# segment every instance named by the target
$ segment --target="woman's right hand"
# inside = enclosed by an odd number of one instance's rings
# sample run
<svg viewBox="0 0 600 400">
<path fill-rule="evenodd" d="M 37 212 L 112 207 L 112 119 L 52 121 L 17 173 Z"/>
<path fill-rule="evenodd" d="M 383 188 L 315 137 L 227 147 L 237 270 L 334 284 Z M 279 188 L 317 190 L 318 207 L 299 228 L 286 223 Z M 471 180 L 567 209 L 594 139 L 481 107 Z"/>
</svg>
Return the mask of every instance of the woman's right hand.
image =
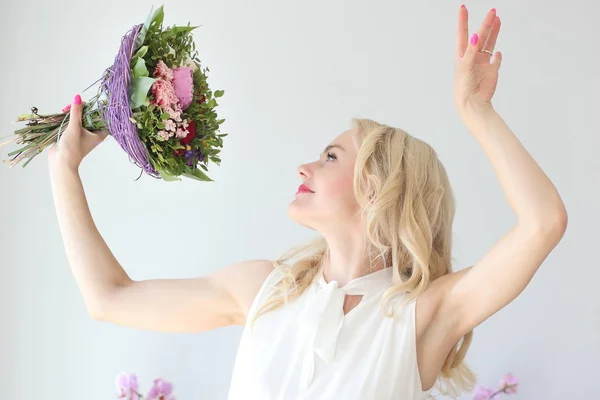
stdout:
<svg viewBox="0 0 600 400">
<path fill-rule="evenodd" d="M 51 168 L 64 167 L 72 170 L 77 171 L 84 157 L 106 138 L 108 134 L 104 131 L 96 131 L 92 132 L 82 127 L 82 116 L 84 103 L 82 103 L 80 95 L 76 95 L 70 107 L 70 120 L 68 126 L 63 132 L 59 140 L 58 147 L 56 142 L 52 145 L 49 151 L 49 161 Z"/>
</svg>

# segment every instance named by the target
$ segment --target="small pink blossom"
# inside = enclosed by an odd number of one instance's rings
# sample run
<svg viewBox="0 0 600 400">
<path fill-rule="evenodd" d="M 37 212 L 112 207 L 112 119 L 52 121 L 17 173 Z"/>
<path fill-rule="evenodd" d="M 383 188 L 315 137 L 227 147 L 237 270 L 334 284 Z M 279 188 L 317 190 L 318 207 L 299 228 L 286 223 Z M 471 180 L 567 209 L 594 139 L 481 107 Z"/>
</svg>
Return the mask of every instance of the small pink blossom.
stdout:
<svg viewBox="0 0 600 400">
<path fill-rule="evenodd" d="M 172 134 L 174 133 L 163 130 L 161 130 L 158 132 L 158 136 L 164 140 L 168 140 L 168 139 L 174 135 Z"/>
<path fill-rule="evenodd" d="M 156 378 L 153 383 L 153 385 L 147 394 L 145 400 L 176 400 L 175 396 L 172 394 L 173 390 L 173 386 L 170 382 L 166 381 L 161 378 Z"/>
<path fill-rule="evenodd" d="M 517 387 L 519 383 L 519 379 L 515 377 L 510 373 L 507 373 L 501 381 L 500 383 L 502 388 L 504 388 L 504 392 L 508 394 L 513 394 L 517 392 Z"/>
<path fill-rule="evenodd" d="M 186 137 L 189 133 L 190 132 L 186 130 L 181 128 L 178 128 L 176 132 L 176 137 L 180 139 L 182 139 Z"/>
<path fill-rule="evenodd" d="M 170 118 L 176 121 L 176 122 L 180 122 L 181 120 L 181 110 L 178 109 L 176 110 L 171 107 L 168 107 L 164 109 L 170 116 Z"/>
<path fill-rule="evenodd" d="M 494 390 L 486 388 L 481 386 L 477 386 L 475 389 L 473 400 L 487 400 L 491 398 L 492 394 L 496 393 L 495 392 Z"/>
<path fill-rule="evenodd" d="M 176 122 L 171 119 L 169 119 L 165 121 L 165 129 L 169 131 L 175 131 L 177 127 Z"/>
<path fill-rule="evenodd" d="M 171 82 L 173 79 L 173 70 L 168 67 L 162 60 L 160 60 L 157 65 L 154 71 L 153 76 L 156 78 L 160 78 L 167 81 Z"/>
<path fill-rule="evenodd" d="M 125 400 L 139 400 L 139 395 L 138 393 L 139 387 L 136 374 L 121 373 L 117 378 L 116 382 L 117 392 L 118 390 L 117 398 Z"/>
<path fill-rule="evenodd" d="M 186 120 L 188 119 L 184 119 L 181 124 L 183 128 L 187 128 L 189 125 L 188 121 Z"/>
</svg>

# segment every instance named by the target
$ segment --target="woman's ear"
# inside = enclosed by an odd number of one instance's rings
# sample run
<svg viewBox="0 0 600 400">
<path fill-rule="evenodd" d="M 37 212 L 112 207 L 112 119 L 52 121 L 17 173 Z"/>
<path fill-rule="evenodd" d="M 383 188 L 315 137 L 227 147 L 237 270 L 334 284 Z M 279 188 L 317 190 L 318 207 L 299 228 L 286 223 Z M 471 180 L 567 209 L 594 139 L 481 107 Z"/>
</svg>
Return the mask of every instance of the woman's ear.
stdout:
<svg viewBox="0 0 600 400">
<path fill-rule="evenodd" d="M 374 191 L 370 191 L 372 192 L 368 195 L 369 204 L 372 205 L 375 201 L 375 195 Z"/>
</svg>

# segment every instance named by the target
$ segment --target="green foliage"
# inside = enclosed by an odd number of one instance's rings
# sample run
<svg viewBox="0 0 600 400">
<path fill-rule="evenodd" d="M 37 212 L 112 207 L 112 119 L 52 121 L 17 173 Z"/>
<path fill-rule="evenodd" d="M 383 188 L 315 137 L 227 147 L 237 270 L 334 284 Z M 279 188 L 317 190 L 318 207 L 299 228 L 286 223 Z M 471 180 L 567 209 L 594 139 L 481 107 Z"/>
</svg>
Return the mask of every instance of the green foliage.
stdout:
<svg viewBox="0 0 600 400">
<path fill-rule="evenodd" d="M 148 17 L 141 30 L 136 42 L 135 53 L 131 60 L 132 70 L 132 84 L 130 92 L 132 107 L 132 121 L 136 124 L 140 138 L 146 145 L 151 163 L 166 181 L 178 180 L 182 176 L 203 181 L 212 180 L 202 171 L 208 171 L 207 167 L 209 162 L 219 165 L 221 161 L 219 154 L 223 144 L 223 137 L 228 135 L 219 133 L 220 126 L 226 119 L 220 119 L 215 110 L 218 105 L 217 99 L 225 95 L 223 90 L 212 91 L 207 81 L 208 68 L 203 69 L 198 58 L 192 33 L 198 27 L 192 26 L 179 26 L 163 27 L 164 11 L 162 6 Z M 153 95 L 149 91 L 155 79 L 151 78 L 156 67 L 161 60 L 170 68 L 174 69 L 181 66 L 193 67 L 194 96 L 191 105 L 181 114 L 181 118 L 188 121 L 195 121 L 196 135 L 186 148 L 176 136 L 165 139 L 157 134 L 160 130 L 164 130 L 170 115 L 153 102 Z M 200 151 L 205 158 L 191 166 L 185 156 L 175 154 L 179 151 Z"/>
</svg>

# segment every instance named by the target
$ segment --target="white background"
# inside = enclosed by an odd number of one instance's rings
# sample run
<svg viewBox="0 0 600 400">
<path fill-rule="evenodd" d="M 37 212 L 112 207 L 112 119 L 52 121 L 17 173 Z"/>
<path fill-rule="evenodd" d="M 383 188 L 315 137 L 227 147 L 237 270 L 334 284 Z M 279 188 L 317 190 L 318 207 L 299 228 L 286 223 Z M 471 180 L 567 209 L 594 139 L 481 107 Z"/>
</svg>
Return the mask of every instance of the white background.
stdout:
<svg viewBox="0 0 600 400">
<path fill-rule="evenodd" d="M 137 182 L 138 171 L 112 138 L 106 141 L 84 161 L 81 173 L 94 219 L 114 254 L 134 279 L 198 276 L 243 259 L 272 258 L 315 235 L 289 221 L 285 210 L 299 183 L 295 166 L 316 158 L 325 145 L 350 125 L 350 117 L 367 117 L 401 128 L 433 145 L 448 169 L 458 203 L 454 229 L 456 269 L 472 264 L 516 222 L 487 159 L 458 117 L 453 103 L 452 86 L 456 21 L 459 1 L 253 1 L 165 1 L 165 24 L 202 25 L 194 35 L 213 90 L 225 89 L 218 111 L 226 121 L 221 132 L 226 134 L 222 166 L 210 169 L 216 183 L 164 183 L 145 176 Z M 598 243 L 600 164 L 599 109 L 598 3 L 590 1 L 468 1 L 473 29 L 491 6 L 497 8 L 503 24 L 497 48 L 505 55 L 494 105 L 559 189 L 569 211 L 568 233 L 518 299 L 477 329 L 468 359 L 484 385 L 493 386 L 510 370 L 523 382 L 515 399 L 570 399 L 599 398 L 600 314 Z M 45 153 L 23 169 L 0 166 L 0 385 L 5 399 L 53 398 L 99 400 L 114 397 L 114 377 L 123 370 L 137 373 L 145 390 L 157 375 L 174 382 L 178 399 L 225 399 L 241 329 L 235 326 L 201 334 L 174 335 L 135 330 L 90 320 L 67 263 L 54 214 Z M 45 2 L 3 0 L 0 16 L 1 137 L 20 127 L 9 122 L 36 105 L 42 113 L 58 111 L 97 78 L 112 62 L 124 33 L 145 19 L 153 4 L 146 1 L 107 1 Z M 84 100 L 94 95 L 94 89 L 83 94 Z M 1 149 L 3 158 L 15 147 Z"/>
</svg>

